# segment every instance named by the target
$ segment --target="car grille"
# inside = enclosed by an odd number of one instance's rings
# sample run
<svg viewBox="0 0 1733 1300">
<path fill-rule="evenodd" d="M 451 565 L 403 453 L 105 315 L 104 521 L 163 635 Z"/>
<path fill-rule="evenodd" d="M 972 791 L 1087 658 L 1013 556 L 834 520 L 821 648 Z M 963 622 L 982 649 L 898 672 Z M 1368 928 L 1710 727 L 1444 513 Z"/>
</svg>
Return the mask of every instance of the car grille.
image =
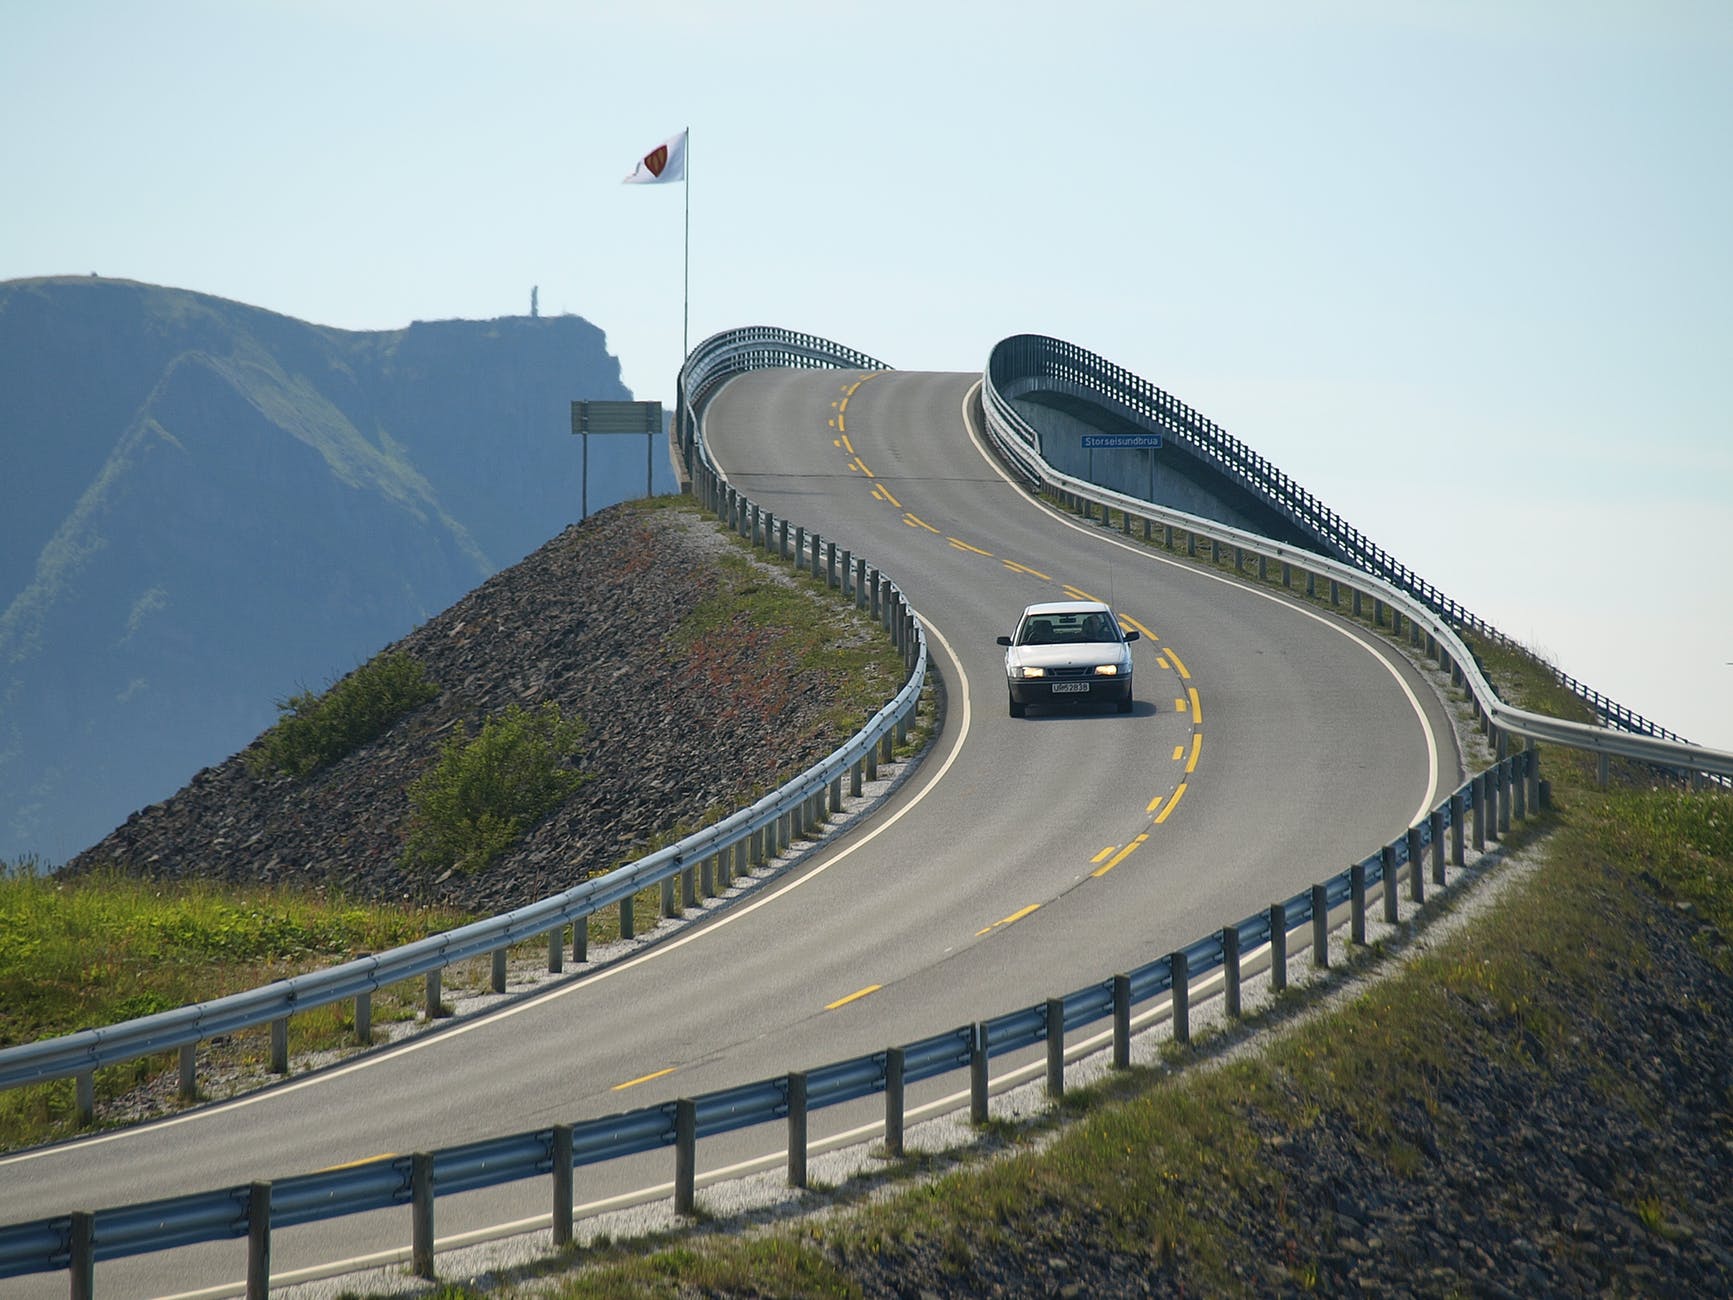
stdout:
<svg viewBox="0 0 1733 1300">
<path fill-rule="evenodd" d="M 1047 678 L 1059 680 L 1087 678 L 1095 676 L 1093 668 L 1076 666 L 1062 666 L 1048 669 Z"/>
</svg>

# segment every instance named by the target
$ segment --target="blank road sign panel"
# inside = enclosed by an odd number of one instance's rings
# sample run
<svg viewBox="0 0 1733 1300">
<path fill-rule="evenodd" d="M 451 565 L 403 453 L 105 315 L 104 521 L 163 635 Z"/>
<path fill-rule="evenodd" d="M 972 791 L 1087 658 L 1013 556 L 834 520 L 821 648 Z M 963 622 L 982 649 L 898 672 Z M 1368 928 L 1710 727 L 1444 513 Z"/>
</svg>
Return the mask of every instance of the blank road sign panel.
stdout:
<svg viewBox="0 0 1733 1300">
<path fill-rule="evenodd" d="M 573 401 L 572 406 L 572 432 L 603 434 L 620 433 L 634 434 L 661 433 L 664 427 L 662 404 L 658 401 Z"/>
</svg>

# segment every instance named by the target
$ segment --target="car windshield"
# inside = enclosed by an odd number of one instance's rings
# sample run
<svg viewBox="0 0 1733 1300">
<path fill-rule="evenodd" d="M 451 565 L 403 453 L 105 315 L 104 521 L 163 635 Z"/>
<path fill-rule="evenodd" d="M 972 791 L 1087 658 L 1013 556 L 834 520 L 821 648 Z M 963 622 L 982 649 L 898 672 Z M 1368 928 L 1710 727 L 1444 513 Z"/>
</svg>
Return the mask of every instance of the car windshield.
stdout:
<svg viewBox="0 0 1733 1300">
<path fill-rule="evenodd" d="M 1018 645 L 1075 644 L 1116 641 L 1120 639 L 1114 622 L 1109 616 L 1099 613 L 1055 613 L 1029 616 L 1024 622 L 1017 639 Z"/>
</svg>

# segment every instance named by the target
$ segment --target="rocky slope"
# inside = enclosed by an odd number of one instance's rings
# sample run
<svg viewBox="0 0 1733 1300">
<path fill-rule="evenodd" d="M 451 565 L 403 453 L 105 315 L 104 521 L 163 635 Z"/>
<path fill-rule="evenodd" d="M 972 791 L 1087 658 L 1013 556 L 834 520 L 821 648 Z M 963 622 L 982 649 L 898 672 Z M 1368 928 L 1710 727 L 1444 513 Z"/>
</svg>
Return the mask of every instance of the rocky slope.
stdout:
<svg viewBox="0 0 1733 1300">
<path fill-rule="evenodd" d="M 724 632 L 683 648 L 672 634 L 689 611 L 718 591 L 718 553 L 732 544 L 709 523 L 686 511 L 625 505 L 591 516 L 390 647 L 419 659 L 441 692 L 376 741 L 306 781 L 251 775 L 243 753 L 197 774 L 183 791 L 136 814 L 64 868 L 77 873 L 104 864 L 147 875 L 334 887 L 355 898 L 444 903 L 491 914 L 556 892 L 641 853 L 652 837 L 695 822 L 707 809 L 732 810 L 830 752 L 840 737 L 826 717 L 839 691 L 834 674 L 798 664 L 775 638 L 735 617 Z M 551 701 L 589 728 L 572 764 L 592 779 L 485 875 L 429 874 L 400 861 L 409 810 L 405 788 L 436 759 L 441 741 L 460 723 L 475 735 L 482 720 L 514 703 L 534 709 Z"/>
</svg>

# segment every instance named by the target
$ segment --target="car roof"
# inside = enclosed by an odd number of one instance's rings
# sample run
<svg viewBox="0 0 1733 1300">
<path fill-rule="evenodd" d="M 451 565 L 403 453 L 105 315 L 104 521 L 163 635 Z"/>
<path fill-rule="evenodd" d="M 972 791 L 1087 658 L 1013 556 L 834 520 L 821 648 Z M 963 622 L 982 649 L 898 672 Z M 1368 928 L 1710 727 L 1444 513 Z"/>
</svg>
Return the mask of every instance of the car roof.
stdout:
<svg viewBox="0 0 1733 1300">
<path fill-rule="evenodd" d="M 1024 618 L 1041 615 L 1102 613 L 1110 612 L 1108 606 L 1102 601 L 1066 601 L 1037 603 L 1026 606 L 1022 614 Z"/>
</svg>

